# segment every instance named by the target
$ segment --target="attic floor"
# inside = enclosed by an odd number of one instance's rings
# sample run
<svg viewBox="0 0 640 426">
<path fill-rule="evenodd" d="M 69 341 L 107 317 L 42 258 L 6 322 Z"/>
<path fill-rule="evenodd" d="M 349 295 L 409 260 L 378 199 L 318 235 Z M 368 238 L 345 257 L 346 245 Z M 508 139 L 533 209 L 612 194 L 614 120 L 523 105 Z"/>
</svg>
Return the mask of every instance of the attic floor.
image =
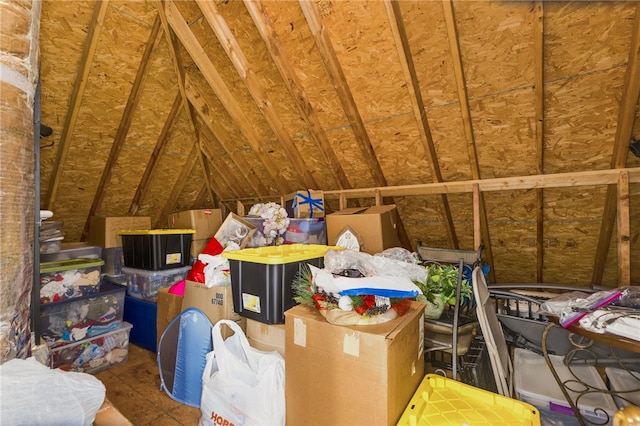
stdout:
<svg viewBox="0 0 640 426">
<path fill-rule="evenodd" d="M 144 426 L 151 425 L 158 426 L 197 425 L 200 417 L 200 410 L 177 402 L 170 398 L 160 387 L 160 378 L 155 353 L 130 343 L 127 361 L 95 375 L 100 380 L 105 384 L 107 397 L 116 408 L 135 426 Z"/>
</svg>

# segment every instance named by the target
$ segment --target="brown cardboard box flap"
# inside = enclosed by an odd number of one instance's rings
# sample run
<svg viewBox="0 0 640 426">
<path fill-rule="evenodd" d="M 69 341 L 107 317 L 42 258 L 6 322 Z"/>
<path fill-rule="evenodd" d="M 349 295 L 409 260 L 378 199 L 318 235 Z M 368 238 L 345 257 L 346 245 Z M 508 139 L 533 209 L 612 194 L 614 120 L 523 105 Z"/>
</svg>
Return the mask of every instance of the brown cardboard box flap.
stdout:
<svg viewBox="0 0 640 426">
<path fill-rule="evenodd" d="M 93 246 L 99 246 L 105 248 L 122 247 L 122 240 L 118 232 L 123 230 L 132 229 L 151 229 L 151 218 L 146 216 L 129 216 L 115 217 L 93 216 L 90 220 L 89 233 L 88 231 L 87 242 Z"/>
<path fill-rule="evenodd" d="M 172 320 L 182 312 L 183 296 L 169 293 L 170 288 L 160 288 L 157 293 L 157 316 L 156 321 L 157 339 L 157 343 L 159 343 L 160 339 L 166 328 Z"/>
<path fill-rule="evenodd" d="M 168 217 L 168 227 L 172 229 L 193 229 L 197 232 L 193 235 L 193 240 L 210 239 L 220 227 L 222 223 L 222 213 L 220 209 L 195 209 L 171 213 Z"/>
</svg>

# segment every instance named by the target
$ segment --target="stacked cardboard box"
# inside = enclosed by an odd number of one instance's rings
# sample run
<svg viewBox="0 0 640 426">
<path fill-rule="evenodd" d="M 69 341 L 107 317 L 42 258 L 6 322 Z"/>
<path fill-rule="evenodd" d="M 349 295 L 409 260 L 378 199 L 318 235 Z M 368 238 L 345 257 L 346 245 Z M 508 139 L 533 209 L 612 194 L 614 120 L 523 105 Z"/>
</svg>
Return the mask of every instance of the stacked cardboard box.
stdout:
<svg viewBox="0 0 640 426">
<path fill-rule="evenodd" d="M 122 244 L 122 239 L 118 232 L 123 230 L 134 229 L 147 229 L 151 228 L 151 218 L 147 216 L 133 216 L 113 217 L 95 216 L 90 219 L 89 233 L 87 237 L 87 241 L 89 245 L 101 247 L 102 251 L 101 256 L 105 263 L 103 269 L 103 273 L 118 281 L 118 278 L 123 278 L 122 268 L 124 264 Z"/>
<path fill-rule="evenodd" d="M 329 425 L 395 425 L 424 377 L 423 326 L 424 304 L 413 302 L 410 308 L 403 316 L 382 324 L 362 326 L 342 326 L 330 324 L 318 311 L 305 305 L 297 305 L 286 312 L 285 336 L 286 370 L 286 424 Z"/>
<path fill-rule="evenodd" d="M 222 223 L 222 214 L 220 209 L 196 209 L 177 212 L 173 213 L 168 216 L 168 227 L 171 229 L 195 229 L 195 232 L 192 239 L 190 250 L 190 254 L 192 258 L 196 258 L 203 250 L 209 241 L 220 227 Z"/>
</svg>

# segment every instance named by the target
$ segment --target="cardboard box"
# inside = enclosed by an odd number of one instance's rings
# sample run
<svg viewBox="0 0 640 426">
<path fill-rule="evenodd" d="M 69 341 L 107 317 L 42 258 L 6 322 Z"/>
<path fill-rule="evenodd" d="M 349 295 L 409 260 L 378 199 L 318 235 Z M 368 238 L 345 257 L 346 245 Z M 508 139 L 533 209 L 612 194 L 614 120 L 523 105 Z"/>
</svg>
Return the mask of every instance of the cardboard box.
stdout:
<svg viewBox="0 0 640 426">
<path fill-rule="evenodd" d="M 182 305 L 182 310 L 192 307 L 198 308 L 204 312 L 213 324 L 222 319 L 228 319 L 236 322 L 244 331 L 246 328 L 246 322 L 244 318 L 233 311 L 233 299 L 231 286 L 215 286 L 208 288 L 202 283 L 187 280 L 185 284 L 185 290 Z M 226 327 L 222 327 L 222 332 L 224 339 L 233 333 Z"/>
<path fill-rule="evenodd" d="M 94 216 L 90 220 L 90 224 L 87 239 L 89 245 L 99 246 L 103 248 L 122 247 L 122 242 L 121 238 L 117 232 L 123 230 L 144 229 L 151 229 L 151 218 L 144 216 L 107 217 Z"/>
<path fill-rule="evenodd" d="M 293 193 L 287 194 L 284 198 L 285 202 L 284 206 L 290 218 L 321 218 L 325 216 L 325 208 L 323 191 L 319 190 L 300 190 Z"/>
<path fill-rule="evenodd" d="M 157 325 L 156 329 L 157 333 L 157 343 L 159 344 L 160 339 L 166 328 L 173 319 L 180 314 L 182 310 L 183 296 L 169 293 L 169 288 L 162 288 L 158 290 L 157 297 Z"/>
<path fill-rule="evenodd" d="M 195 210 L 189 210 L 173 213 L 168 216 L 168 227 L 171 229 L 195 229 L 194 239 L 210 239 L 220 227 L 222 223 L 222 214 L 220 209 L 197 209 Z"/>
<path fill-rule="evenodd" d="M 251 346 L 262 351 L 277 351 L 280 355 L 285 356 L 285 325 L 283 324 L 269 325 L 255 320 L 247 319 L 246 322 L 246 336 Z"/>
<path fill-rule="evenodd" d="M 336 245 L 338 237 L 348 227 L 355 232 L 362 243 L 361 250 L 371 254 L 379 253 L 388 248 L 401 246 L 396 227 L 397 217 L 396 205 L 385 205 L 380 206 L 351 208 L 344 209 L 327 215 L 326 220 L 328 239 L 328 245 L 332 246 Z"/>
<path fill-rule="evenodd" d="M 192 240 L 190 251 L 191 257 L 197 257 L 203 250 L 209 241 L 220 227 L 222 223 L 222 211 L 219 209 L 198 209 L 194 210 L 189 210 L 173 213 L 168 216 L 168 227 L 172 229 L 194 229 L 195 233 Z"/>
<path fill-rule="evenodd" d="M 114 407 L 112 403 L 111 403 L 106 396 L 103 404 L 96 414 L 93 426 L 134 426 L 118 409 Z"/>
<path fill-rule="evenodd" d="M 220 227 L 214 236 L 219 243 L 224 247 L 227 247 L 228 243 L 231 242 L 237 243 L 241 249 L 245 247 L 251 239 L 257 228 L 251 223 L 234 213 L 229 213 Z"/>
<path fill-rule="evenodd" d="M 316 310 L 305 305 L 295 306 L 286 312 L 285 350 L 286 354 L 285 372 L 286 424 L 349 425 L 357 424 L 370 425 L 395 425 L 424 377 L 424 323 L 423 318 L 424 304 L 413 301 L 409 311 L 404 315 L 386 323 L 366 326 L 340 326 L 331 324 Z"/>
</svg>

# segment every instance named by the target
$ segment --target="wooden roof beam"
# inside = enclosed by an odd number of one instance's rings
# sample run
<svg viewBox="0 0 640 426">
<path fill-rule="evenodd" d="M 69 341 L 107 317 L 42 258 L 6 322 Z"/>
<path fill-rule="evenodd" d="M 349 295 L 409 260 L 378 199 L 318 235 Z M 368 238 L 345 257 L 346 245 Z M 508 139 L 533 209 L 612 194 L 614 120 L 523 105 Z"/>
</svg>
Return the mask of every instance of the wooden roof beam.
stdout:
<svg viewBox="0 0 640 426">
<path fill-rule="evenodd" d="M 227 55 L 239 74 L 268 124 L 287 154 L 289 160 L 294 168 L 304 181 L 307 188 L 318 188 L 318 184 L 306 165 L 303 157 L 294 143 L 269 96 L 268 91 L 256 77 L 256 72 L 246 58 L 240 46 L 224 18 L 219 12 L 215 3 L 208 0 L 196 0 L 207 21 Z"/>
<path fill-rule="evenodd" d="M 362 153 L 363 160 L 371 172 L 375 183 L 379 186 L 386 186 L 387 182 L 380 165 L 361 117 L 341 66 L 337 57 L 328 33 L 323 25 L 318 6 L 314 1 L 299 0 L 299 4 L 305 17 L 330 79 L 338 94 L 338 97 Z M 407 248 L 412 247 L 400 216 L 397 223 L 398 235 L 403 246 Z M 395 204 L 394 199 L 384 200 L 389 204 Z"/>
<path fill-rule="evenodd" d="M 534 6 L 534 81 L 536 133 L 536 173 L 540 175 L 544 174 L 544 104 L 545 100 L 544 93 L 544 16 L 543 1 L 537 1 Z M 536 272 L 537 282 L 544 283 L 544 193 L 542 189 L 537 189 L 535 194 L 536 198 Z"/>
<path fill-rule="evenodd" d="M 627 170 L 629 183 L 640 183 L 640 167 L 635 168 L 612 169 L 538 175 L 519 176 L 513 177 L 469 180 L 422 184 L 377 187 L 337 190 L 327 190 L 323 191 L 325 198 L 338 199 L 342 196 L 349 198 L 358 198 L 373 197 L 379 193 L 382 197 L 403 196 L 409 196 L 463 193 L 473 193 L 473 188 L 477 183 L 479 192 L 508 191 L 513 191 L 548 188 L 561 188 L 606 185 L 617 185 L 621 170 Z"/>
<path fill-rule="evenodd" d="M 409 95 L 425 152 L 431 168 L 433 182 L 442 182 L 443 180 L 432 135 L 430 129 L 418 79 L 403 20 L 399 2 L 395 0 L 385 0 L 385 5 L 396 44 L 399 59 L 403 69 Z M 441 203 L 439 207 L 444 220 L 444 224 L 453 249 L 459 249 L 459 243 L 452 216 L 447 194 L 440 194 Z"/>
<path fill-rule="evenodd" d="M 632 37 L 625 77 L 617 123 L 611 166 L 612 169 L 620 169 L 626 167 L 636 110 L 640 97 L 640 3 L 636 3 L 636 10 Z M 591 285 L 596 286 L 601 284 L 605 268 L 615 221 L 621 217 L 617 215 L 618 194 L 616 186 L 611 185 L 607 189 L 599 239 L 595 257 Z M 625 262 L 625 259 L 618 259 L 618 263 Z"/>
<path fill-rule="evenodd" d="M 219 142 L 230 161 L 231 164 L 227 164 L 228 167 L 235 166 L 248 183 L 252 186 L 253 191 L 258 194 L 263 194 L 268 191 L 266 188 L 250 169 L 244 164 L 240 164 L 235 156 L 231 155 L 233 144 L 226 135 L 220 123 L 213 117 L 209 114 L 211 110 L 203 96 L 194 85 L 189 76 L 187 74 L 185 82 L 185 88 L 189 102 L 193 105 L 196 112 L 205 125 Z M 246 185 L 236 182 L 234 184 L 234 191 L 239 191 L 241 197 L 245 197 L 249 194 L 243 189 Z"/>
<path fill-rule="evenodd" d="M 199 145 L 194 144 L 188 156 L 185 164 L 181 168 L 181 172 L 173 187 L 171 192 L 155 224 L 155 228 L 165 228 L 168 215 L 172 212 L 179 196 L 185 185 L 189 176 L 192 172 L 195 165 L 198 161 L 198 157 Z"/>
<path fill-rule="evenodd" d="M 216 160 L 220 158 L 219 153 L 211 152 L 210 146 L 207 135 L 201 131 L 201 138 L 202 144 L 200 148 L 203 155 L 208 159 L 208 164 L 215 170 L 213 170 L 217 177 L 218 178 L 212 181 L 212 185 L 216 186 L 216 191 L 219 195 L 225 193 L 217 182 L 220 182 L 228 188 L 228 192 L 233 193 L 236 198 L 239 198 L 241 194 L 244 194 L 243 187 L 231 174 L 221 168 Z M 205 122 L 205 128 L 209 129 L 208 124 Z M 225 167 L 229 167 L 227 163 L 223 161 Z M 215 138 L 215 134 L 211 136 Z"/>
<path fill-rule="evenodd" d="M 168 24 L 164 8 L 164 0 L 156 0 L 157 4 L 158 14 L 161 20 L 163 28 L 173 65 L 178 84 L 179 91 L 182 98 L 182 104 L 189 118 L 188 122 L 193 132 L 196 139 L 195 143 L 200 144 L 199 135 L 196 130 L 194 114 L 187 99 L 184 86 L 185 74 L 177 47 L 175 36 Z M 205 183 L 208 193 L 213 201 L 215 196 L 209 176 L 206 176 Z M 204 171 L 206 168 L 206 162 L 204 157 L 200 154 L 200 160 Z"/>
<path fill-rule="evenodd" d="M 144 171 L 131 202 L 127 215 L 131 216 L 135 216 L 139 210 L 140 202 L 148 187 L 152 175 L 158 162 L 159 158 L 169 139 L 169 132 L 174 123 L 180 109 L 182 102 L 181 94 L 178 92 L 171 109 L 166 119 L 153 151 Z"/>
<path fill-rule="evenodd" d="M 443 6 L 445 19 L 453 62 L 454 70 L 462 116 L 465 136 L 469 157 L 472 177 L 477 180 L 481 179 L 480 174 L 480 170 L 472 123 L 471 114 L 462 61 L 454 13 L 453 5 L 451 0 L 443 0 Z M 480 222 L 482 232 L 483 250 L 485 254 L 486 263 L 490 266 L 489 276 L 489 280 L 495 282 L 495 272 L 493 261 L 489 229 L 484 198 L 484 194 L 480 193 L 478 202 L 479 206 Z"/>
<path fill-rule="evenodd" d="M 337 92 L 338 96 L 362 153 L 367 167 L 371 171 L 373 179 L 377 186 L 385 186 L 387 183 L 363 122 L 356 105 L 340 64 L 337 57 L 328 33 L 322 23 L 319 9 L 314 1 L 299 0 L 299 4 L 302 10 L 333 85 Z"/>
<path fill-rule="evenodd" d="M 286 193 L 290 190 L 288 182 L 278 173 L 278 168 L 271 160 L 256 132 L 251 126 L 248 118 L 242 110 L 238 101 L 232 94 L 197 39 L 172 1 L 167 1 L 165 11 L 168 22 L 202 73 L 205 78 L 241 131 L 256 154 L 263 164 L 267 172 L 275 184 L 279 192 Z M 260 196 L 269 194 L 261 191 Z"/>
<path fill-rule="evenodd" d="M 75 127 L 89 75 L 103 26 L 104 19 L 109 5 L 109 0 L 98 0 L 95 5 L 91 21 L 88 30 L 80 62 L 78 71 L 69 102 L 69 104 L 58 147 L 57 157 L 54 165 L 49 183 L 47 192 L 42 203 L 43 207 L 49 210 L 54 210 L 58 190 L 64 165 L 68 154 L 70 143 Z"/>
<path fill-rule="evenodd" d="M 351 188 L 349 181 L 335 152 L 332 148 L 326 133 L 322 127 L 320 120 L 293 68 L 286 52 L 273 28 L 270 20 L 264 8 L 262 0 L 245 0 L 244 3 L 269 52 L 271 57 L 279 71 L 292 99 L 295 103 L 300 113 L 310 130 L 310 135 L 314 138 L 328 165 L 339 188 Z"/>
<path fill-rule="evenodd" d="M 147 71 L 151 62 L 150 58 L 160 40 L 161 23 L 160 19 L 157 15 L 143 54 L 125 107 L 107 160 L 104 167 L 92 204 L 89 210 L 80 241 L 85 241 L 89 229 L 90 219 L 99 212 L 106 193 L 106 188 L 110 182 L 113 170 L 125 141 L 133 118 L 133 114 L 138 104 L 147 75 Z"/>
</svg>

